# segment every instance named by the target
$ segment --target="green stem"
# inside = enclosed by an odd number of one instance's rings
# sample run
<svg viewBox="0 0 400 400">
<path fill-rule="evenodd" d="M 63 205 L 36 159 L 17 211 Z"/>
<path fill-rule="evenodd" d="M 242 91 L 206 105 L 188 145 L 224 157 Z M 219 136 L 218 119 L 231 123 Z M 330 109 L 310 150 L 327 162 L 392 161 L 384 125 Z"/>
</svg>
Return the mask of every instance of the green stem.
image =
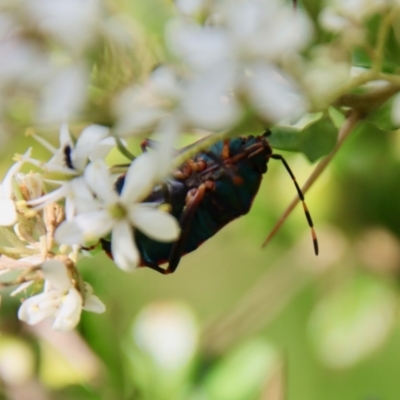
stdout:
<svg viewBox="0 0 400 400">
<path fill-rule="evenodd" d="M 395 75 L 384 73 L 379 73 L 377 77 L 379 79 L 384 80 L 393 84 L 398 85 L 400 86 L 400 77 L 399 75 Z"/>
<path fill-rule="evenodd" d="M 225 130 L 220 132 L 213 133 L 184 148 L 175 158 L 171 166 L 172 171 L 177 168 L 181 165 L 187 160 L 191 158 L 203 150 L 207 149 L 214 144 L 224 139 L 233 137 L 238 136 L 240 132 L 248 132 L 248 127 L 252 125 L 252 121 L 255 119 L 255 115 L 248 109 L 238 124 L 233 127 L 229 130 Z M 266 126 L 262 126 L 264 127 L 259 130 L 263 129 L 265 130 Z"/>
<path fill-rule="evenodd" d="M 199 152 L 208 148 L 219 141 L 223 140 L 225 138 L 229 135 L 227 131 L 221 131 L 223 132 L 214 133 L 209 135 L 189 146 L 175 157 L 172 166 L 172 170 L 176 169 L 181 165 L 187 160 L 191 158 Z"/>
<path fill-rule="evenodd" d="M 131 161 L 132 161 L 136 158 L 126 147 L 122 142 L 118 135 L 114 132 L 112 130 L 112 136 L 115 138 L 117 145 L 118 150 L 128 159 Z"/>
<path fill-rule="evenodd" d="M 394 95 L 400 91 L 400 84 L 389 84 L 372 91 L 362 94 L 354 94 L 352 93 L 346 94 L 337 99 L 336 103 L 334 105 L 338 106 L 347 107 L 354 109 L 361 113 L 364 117 L 379 107 L 390 98 Z"/>
<path fill-rule="evenodd" d="M 391 26 L 399 10 L 395 7 L 390 10 L 390 12 L 384 16 L 379 27 L 376 46 L 374 54 L 375 58 L 372 67 L 372 72 L 379 73 L 382 69 L 382 65 L 383 63 L 385 46 L 389 32 Z"/>
<path fill-rule="evenodd" d="M 338 98 L 339 98 L 347 93 L 351 92 L 363 85 L 367 83 L 378 79 L 379 75 L 375 71 L 369 70 L 355 77 L 350 79 L 330 94 L 325 102 L 317 106 L 315 106 L 311 112 L 318 112 L 325 111 L 328 107 L 336 102 Z"/>
</svg>

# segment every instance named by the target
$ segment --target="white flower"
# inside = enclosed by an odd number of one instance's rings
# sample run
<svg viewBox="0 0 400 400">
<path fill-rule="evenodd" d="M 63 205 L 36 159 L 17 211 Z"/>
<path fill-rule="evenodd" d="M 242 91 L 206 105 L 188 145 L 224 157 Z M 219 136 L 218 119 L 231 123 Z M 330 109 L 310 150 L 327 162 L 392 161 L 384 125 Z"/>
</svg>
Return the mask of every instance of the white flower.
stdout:
<svg viewBox="0 0 400 400">
<path fill-rule="evenodd" d="M 29 205 L 43 207 L 48 204 L 55 202 L 62 198 L 66 198 L 66 217 L 69 219 L 78 212 L 82 212 L 87 210 L 85 203 L 86 199 L 89 203 L 93 197 L 83 178 L 81 177 L 88 162 L 94 160 L 103 159 L 115 145 L 115 139 L 109 136 L 109 128 L 98 125 L 91 125 L 84 129 L 75 144 L 69 132 L 67 124 L 62 124 L 60 131 L 60 148 L 56 149 L 43 139 L 39 137 L 35 136 L 36 141 L 37 140 L 53 153 L 53 157 L 46 163 L 42 166 L 46 171 L 53 172 L 60 172 L 67 175 L 79 176 L 69 181 L 59 182 L 60 187 L 52 192 L 29 202 Z M 29 160 L 33 163 L 40 165 L 34 160 Z"/>
<path fill-rule="evenodd" d="M 277 0 L 271 1 L 254 0 L 244 1 L 223 1 L 219 8 L 219 22 L 214 26 L 201 26 L 184 18 L 178 19 L 169 24 L 167 31 L 167 43 L 171 50 L 193 70 L 193 77 L 185 82 L 184 94 L 181 101 L 184 117 L 196 127 L 212 130 L 230 129 L 242 115 L 240 103 L 244 101 L 245 108 L 252 107 L 266 121 L 274 123 L 286 118 L 300 115 L 309 106 L 292 79 L 276 66 L 287 54 L 297 53 L 307 44 L 311 37 L 312 29 L 308 18 L 301 12 L 294 13 L 290 7 L 284 6 Z"/>
<path fill-rule="evenodd" d="M 305 99 L 301 96 L 296 87 L 295 82 L 281 71 L 267 64 L 260 64 L 252 65 L 251 74 L 243 83 L 246 87 L 248 91 L 248 96 L 254 107 L 263 118 L 270 121 L 278 122 L 290 116 L 298 116 L 305 112 Z"/>
<path fill-rule="evenodd" d="M 199 71 L 207 69 L 217 65 L 222 62 L 235 58 L 235 43 L 231 38 L 228 30 L 223 27 L 213 26 L 201 26 L 195 23 L 180 18 L 171 21 L 167 27 L 166 36 L 167 43 L 169 47 L 173 52 L 193 69 Z"/>
<path fill-rule="evenodd" d="M 352 25 L 351 21 L 347 18 L 335 12 L 335 10 L 331 7 L 327 7 L 322 9 L 319 17 L 319 21 L 322 27 L 329 31 L 338 32 L 347 31 Z"/>
<path fill-rule="evenodd" d="M 326 7 L 322 9 L 318 19 L 321 26 L 326 30 L 341 34 L 344 38 L 341 42 L 343 49 L 347 48 L 353 50 L 354 46 L 365 46 L 368 36 L 365 21 L 375 14 L 383 13 L 394 6 L 393 0 L 332 0 L 327 3 Z"/>
<path fill-rule="evenodd" d="M 85 169 L 85 178 L 92 191 L 96 194 L 96 199 L 100 202 L 93 205 L 94 211 L 79 214 L 70 221 L 66 221 L 60 225 L 55 234 L 56 242 L 67 244 L 80 244 L 92 242 L 111 233 L 111 250 L 115 262 L 121 269 L 130 271 L 136 267 L 140 260 L 140 255 L 135 245 L 133 234 L 133 227 L 137 228 L 146 235 L 155 240 L 168 242 L 177 239 L 179 232 L 179 226 L 174 217 L 167 213 L 159 210 L 154 203 L 140 203 L 149 192 L 160 175 L 157 163 L 157 152 L 141 154 L 129 167 L 120 195 L 115 191 L 106 165 L 99 160 L 92 163 Z"/>
<path fill-rule="evenodd" d="M 285 6 L 278 0 L 251 0 L 243 1 L 222 1 L 219 11 L 219 26 L 199 26 L 184 19 L 174 20 L 167 28 L 167 42 L 169 46 L 175 53 L 192 67 L 197 69 L 208 68 L 223 61 L 258 61 L 262 59 L 268 62 L 278 60 L 286 53 L 297 52 L 303 48 L 310 40 L 312 32 L 310 21 L 299 9 L 295 14 L 291 7 Z"/>
<path fill-rule="evenodd" d="M 20 30 L 20 27 L 15 26 L 10 36 L 10 31 L 7 38 L 2 38 L 0 42 L 0 59 L 4 60 L 0 66 L 0 82 L 1 96 L 6 96 L 5 87 L 16 85 L 39 89 L 48 79 L 54 69 L 51 65 L 48 55 L 44 53 L 41 49 L 15 37 L 15 31 Z M 9 37 L 13 37 L 12 41 Z"/>
<path fill-rule="evenodd" d="M 205 7 L 206 9 L 207 2 L 204 0 L 175 0 L 175 4 L 177 8 L 182 14 L 187 15 L 193 15 L 201 12 Z"/>
<path fill-rule="evenodd" d="M 244 110 L 238 99 L 245 98 L 263 119 L 269 122 L 275 123 L 287 118 L 301 115 L 307 107 L 308 102 L 300 92 L 296 84 L 288 75 L 269 64 L 263 63 L 250 63 L 245 66 L 227 62 L 200 74 L 188 84 L 182 103 L 182 107 L 188 119 L 197 127 L 212 130 L 220 130 L 227 129 L 235 124 L 239 119 Z"/>
<path fill-rule="evenodd" d="M 229 33 L 236 48 L 237 56 L 243 59 L 258 59 L 263 58 L 267 60 L 280 60 L 283 55 L 290 53 L 297 52 L 305 47 L 310 40 L 312 35 L 312 27 L 310 22 L 306 15 L 300 10 L 293 12 L 292 7 L 285 4 L 281 1 L 277 0 L 252 0 L 242 1 L 227 1 L 223 3 L 222 10 Z"/>
<path fill-rule="evenodd" d="M 102 312 L 106 309 L 101 301 L 89 291 L 83 302 L 81 295 L 72 284 L 65 266 L 62 262 L 55 260 L 44 262 L 41 268 L 45 278 L 45 288 L 43 293 L 31 297 L 23 302 L 18 312 L 18 318 L 23 321 L 31 325 L 37 324 L 43 320 L 51 317 L 54 318 L 53 328 L 57 330 L 64 331 L 71 330 L 76 326 L 80 319 L 82 308 L 95 312 Z"/>
<path fill-rule="evenodd" d="M 242 113 L 241 107 L 237 99 L 231 93 L 236 84 L 236 78 L 235 69 L 230 65 L 220 65 L 197 76 L 188 83 L 182 102 L 182 108 L 186 117 L 195 126 L 203 129 L 218 130 L 223 130 L 233 125 L 240 117 Z"/>
<path fill-rule="evenodd" d="M 92 286 L 86 282 L 84 282 L 85 299 L 83 307 L 84 310 L 96 313 L 101 313 L 105 312 L 106 309 L 104 304 L 102 303 L 98 297 L 94 295 L 94 292 Z"/>
<path fill-rule="evenodd" d="M 25 193 L 22 193 L 27 200 L 37 198 L 41 196 L 43 192 L 43 178 L 41 174 L 30 171 L 28 174 L 19 173 L 15 175 L 16 182 L 17 182 L 21 189 L 21 191 L 25 191 Z"/>
<path fill-rule="evenodd" d="M 360 23 L 367 18 L 372 15 L 380 12 L 386 9 L 387 7 L 392 6 L 392 0 L 334 0 L 329 2 L 329 6 L 324 10 L 329 10 L 332 16 L 335 14 L 343 18 L 347 19 L 348 24 Z"/>
<path fill-rule="evenodd" d="M 321 104 L 336 90 L 339 85 L 343 85 L 350 79 L 352 70 L 349 64 L 345 62 L 333 61 L 331 57 L 322 50 L 320 55 L 313 60 L 313 62 L 309 63 L 304 67 L 303 78 L 303 83 L 310 97 L 314 99 L 314 104 Z"/>
<path fill-rule="evenodd" d="M 179 303 L 167 302 L 162 303 L 153 303 L 142 310 L 138 316 L 132 331 L 136 343 L 141 350 L 149 354 L 160 367 L 170 371 L 176 370 L 186 365 L 193 356 L 197 346 L 198 338 L 197 324 L 191 310 Z"/>
<path fill-rule="evenodd" d="M 73 52 L 78 54 L 85 50 L 94 43 L 99 26 L 101 13 L 101 2 L 98 0 L 37 0 L 25 2 L 27 10 L 32 22 L 36 24 L 38 29 L 44 33 L 52 37 L 58 42 Z"/>
<path fill-rule="evenodd" d="M 38 118 L 41 123 L 59 123 L 78 117 L 86 102 L 87 88 L 89 80 L 89 71 L 87 67 L 84 63 L 75 63 L 66 67 L 57 70 L 42 91 L 42 97 L 38 112 Z"/>
<path fill-rule="evenodd" d="M 182 86 L 173 70 L 169 67 L 161 66 L 152 72 L 147 81 L 141 85 L 135 85 L 124 90 L 115 100 L 113 107 L 114 112 L 118 118 L 118 122 L 115 130 L 119 135 L 134 134 L 153 129 L 162 118 L 169 113 L 173 112 L 179 103 L 182 96 Z"/>
<path fill-rule="evenodd" d="M 83 130 L 75 143 L 69 131 L 68 125 L 63 123 L 60 128 L 59 140 L 60 144 L 58 149 L 54 148 L 52 145 L 42 138 L 33 134 L 31 135 L 53 154 L 52 158 L 42 166 L 46 171 L 63 173 L 69 175 L 81 175 L 88 162 L 100 158 L 104 158 L 116 143 L 114 138 L 109 136 L 110 132 L 109 128 L 101 125 L 90 125 Z M 33 163 L 40 165 L 32 159 Z"/>
<path fill-rule="evenodd" d="M 25 162 L 30 158 L 31 149 L 27 149 L 29 150 L 10 168 L 5 177 L 0 185 L 0 226 L 10 226 L 14 224 L 17 220 L 17 214 L 14 201 L 12 198 L 13 193 L 12 182 L 14 175 L 18 173 L 24 162 Z"/>
</svg>

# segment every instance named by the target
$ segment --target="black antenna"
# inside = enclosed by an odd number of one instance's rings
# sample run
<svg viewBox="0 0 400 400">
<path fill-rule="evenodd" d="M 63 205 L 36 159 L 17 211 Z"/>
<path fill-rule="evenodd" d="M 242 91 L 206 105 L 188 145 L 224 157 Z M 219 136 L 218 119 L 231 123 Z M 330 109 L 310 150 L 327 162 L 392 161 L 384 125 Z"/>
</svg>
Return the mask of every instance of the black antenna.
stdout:
<svg viewBox="0 0 400 400">
<path fill-rule="evenodd" d="M 288 164 L 282 155 L 276 154 L 271 154 L 270 157 L 281 161 L 292 179 L 296 188 L 299 198 L 302 203 L 305 215 L 309 226 L 311 230 L 311 234 L 313 242 L 314 250 L 315 254 L 318 255 L 319 251 L 318 241 L 311 216 L 305 201 L 304 195 L 296 180 L 296 179 Z"/>
</svg>

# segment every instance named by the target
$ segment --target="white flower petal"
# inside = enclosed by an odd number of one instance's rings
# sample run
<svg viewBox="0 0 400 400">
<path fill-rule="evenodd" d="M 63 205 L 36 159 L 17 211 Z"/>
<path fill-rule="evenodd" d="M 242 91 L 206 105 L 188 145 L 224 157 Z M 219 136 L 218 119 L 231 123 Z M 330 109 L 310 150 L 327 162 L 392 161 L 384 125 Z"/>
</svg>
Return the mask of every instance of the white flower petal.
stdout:
<svg viewBox="0 0 400 400">
<path fill-rule="evenodd" d="M 111 181 L 111 177 L 109 173 L 108 168 L 105 163 L 101 160 L 95 160 L 88 165 L 85 169 L 84 176 L 87 184 L 90 188 L 99 198 L 108 204 L 118 202 L 118 195 L 114 189 Z"/>
<path fill-rule="evenodd" d="M 104 209 L 96 211 L 80 214 L 69 221 L 64 221 L 57 229 L 55 233 L 55 239 L 58 243 L 74 245 L 75 244 L 82 244 L 89 243 L 107 235 L 111 231 L 114 221 L 108 213 Z"/>
<path fill-rule="evenodd" d="M 89 297 L 85 299 L 84 305 L 83 308 L 84 310 L 96 313 L 101 313 L 105 312 L 106 308 L 104 304 L 98 297 L 94 295 L 90 295 Z"/>
<path fill-rule="evenodd" d="M 204 7 L 206 3 L 204 0 L 175 0 L 175 3 L 177 8 L 182 14 L 189 15 L 193 15 L 201 11 Z"/>
<path fill-rule="evenodd" d="M 89 126 L 84 129 L 78 139 L 74 150 L 72 154 L 72 162 L 75 168 L 81 171 L 85 168 L 89 158 L 89 156 L 98 143 L 108 135 L 110 130 L 104 126 L 94 124 Z"/>
<path fill-rule="evenodd" d="M 172 161 L 177 154 L 176 146 L 177 140 L 181 131 L 181 124 L 179 120 L 172 116 L 168 116 L 161 119 L 154 134 L 155 136 L 160 135 L 160 141 L 156 143 L 154 150 L 156 153 L 154 156 L 157 165 L 156 168 L 157 172 L 155 178 L 157 181 L 165 178 L 171 171 Z"/>
<path fill-rule="evenodd" d="M 135 244 L 133 237 L 133 230 L 131 226 L 127 223 L 125 221 L 121 221 L 115 225 L 112 231 L 111 250 L 114 261 L 118 267 L 124 270 L 129 272 L 135 269 L 138 265 L 140 258 L 140 256 Z"/>
<path fill-rule="evenodd" d="M 337 14 L 332 7 L 324 7 L 321 11 L 318 18 L 321 26 L 325 29 L 329 31 L 338 32 L 343 31 L 351 25 L 351 21 L 342 15 Z"/>
<path fill-rule="evenodd" d="M 99 18 L 101 14 L 101 2 L 97 0 L 37 0 L 33 2 L 28 1 L 25 6 L 29 12 L 30 22 L 37 25 L 32 27 L 38 29 L 61 45 L 67 47 L 68 50 L 74 54 L 79 54 L 90 46 L 95 39 L 99 26 Z"/>
<path fill-rule="evenodd" d="M 27 202 L 27 204 L 34 207 L 38 209 L 42 209 L 43 208 L 47 205 L 53 203 L 54 203 L 63 198 L 66 197 L 70 189 L 69 182 L 65 182 L 61 187 L 43 196 L 31 200 Z"/>
<path fill-rule="evenodd" d="M 99 202 L 94 198 L 92 193 L 86 183 L 85 179 L 82 177 L 73 179 L 70 183 L 70 189 L 68 195 L 66 199 L 66 219 L 69 220 L 76 214 L 78 214 L 96 210 L 100 208 Z"/>
<path fill-rule="evenodd" d="M 1 185 L 2 189 L 2 195 L 7 198 L 10 198 L 12 194 L 12 180 L 15 174 L 17 174 L 21 168 L 24 162 L 30 157 L 32 148 L 29 148 L 26 152 L 21 158 L 20 161 L 16 162 L 8 171 Z"/>
<path fill-rule="evenodd" d="M 233 52 L 227 32 L 220 28 L 211 26 L 205 26 L 201 27 L 192 23 L 179 19 L 168 23 L 166 34 L 167 45 L 178 57 L 182 59 L 194 69 L 202 70 L 207 69 L 229 58 Z"/>
<path fill-rule="evenodd" d="M 235 88 L 235 71 L 233 66 L 225 65 L 219 68 L 215 68 L 194 78 L 188 85 L 182 104 L 186 116 L 193 125 L 199 128 L 214 130 L 220 130 L 227 129 L 235 124 L 241 116 L 241 109 L 238 102 L 232 94 L 232 92 Z"/>
<path fill-rule="evenodd" d="M 129 217 L 135 227 L 149 237 L 157 241 L 168 242 L 176 240 L 180 234 L 180 228 L 176 219 L 170 214 L 148 206 L 144 204 L 137 204 L 130 210 Z"/>
<path fill-rule="evenodd" d="M 55 76 L 50 81 L 43 91 L 43 98 L 38 113 L 38 117 L 41 122 L 48 123 L 56 123 L 75 118 L 80 112 L 86 101 L 87 86 L 89 78 L 89 73 L 87 65 L 77 63 L 59 70 Z"/>
<path fill-rule="evenodd" d="M 6 14 L 13 19 L 14 23 L 18 23 L 14 30 L 8 31 L 6 35 L 3 34 L 0 40 L 0 59 L 4 60 L 0 66 L 0 84 L 2 88 L 2 105 L 5 105 L 4 101 L 7 95 L 5 91 L 8 86 L 17 84 L 21 89 L 25 87 L 36 88 L 45 82 L 54 67 L 54 64 L 50 65 L 50 61 L 48 55 L 38 46 L 32 46 L 32 43 L 25 39 L 16 32 L 21 32 L 22 25 L 21 24 L 22 20 L 17 17 L 18 10 L 23 11 L 19 8 L 12 11 L 3 9 L 1 14 L 1 18 Z"/>
<path fill-rule="evenodd" d="M 67 295 L 63 296 L 61 304 L 58 310 L 52 327 L 57 330 L 62 331 L 68 331 L 74 329 L 79 322 L 82 309 L 82 298 L 78 291 L 74 288 L 70 288 Z"/>
<path fill-rule="evenodd" d="M 0 198 L 0 226 L 10 226 L 16 223 L 17 221 L 17 214 L 14 203 L 11 199 L 7 198 Z"/>
<path fill-rule="evenodd" d="M 57 243 L 62 244 L 82 244 L 84 241 L 84 235 L 82 230 L 80 226 L 73 220 L 69 221 L 65 221 L 59 225 L 56 230 L 54 238 Z"/>
<path fill-rule="evenodd" d="M 165 113 L 158 101 L 151 96 L 148 90 L 135 86 L 126 89 L 118 96 L 116 98 L 113 105 L 114 112 L 118 118 L 118 121 L 114 130 L 119 135 L 125 135 L 139 133 L 143 130 L 150 130 L 154 125 Z"/>
<path fill-rule="evenodd" d="M 90 241 L 96 238 L 102 237 L 108 234 L 111 230 L 113 225 L 115 224 L 115 220 L 104 210 L 100 210 L 96 211 L 90 212 L 76 216 L 75 219 L 83 231 L 84 232 L 85 240 Z"/>
<path fill-rule="evenodd" d="M 93 312 L 98 313 L 103 313 L 106 309 L 105 305 L 102 302 L 98 297 L 94 295 L 94 292 L 92 287 L 89 283 L 85 282 L 84 285 L 84 304 L 83 308 L 84 310 Z"/>
<path fill-rule="evenodd" d="M 290 79 L 268 65 L 257 64 L 251 68 L 252 76 L 247 79 L 246 83 L 248 87 L 248 93 L 254 107 L 267 121 L 278 122 L 286 118 L 301 115 L 305 111 L 307 104 L 306 100 L 300 94 Z"/>
<path fill-rule="evenodd" d="M 52 291 L 39 294 L 25 300 L 20 307 L 18 313 L 18 317 L 20 320 L 32 325 L 36 324 L 49 317 L 53 316 L 57 310 L 60 302 L 61 301 L 60 296 L 57 291 Z"/>
<path fill-rule="evenodd" d="M 65 264 L 60 261 L 56 260 L 51 260 L 43 263 L 41 267 L 44 275 L 45 279 L 49 281 L 54 288 L 61 292 L 67 291 L 72 285 L 70 278 L 67 272 L 67 268 L 66 268 Z"/>
<path fill-rule="evenodd" d="M 92 148 L 89 155 L 89 159 L 92 161 L 99 159 L 103 159 L 104 160 L 111 150 L 115 147 L 116 147 L 116 141 L 114 137 L 107 137 L 96 144 L 94 148 Z M 125 145 L 124 141 L 122 141 Z"/>
<path fill-rule="evenodd" d="M 236 1 L 230 2 L 226 2 L 223 11 L 231 37 L 237 48 L 237 55 L 244 61 L 257 59 L 279 60 L 285 53 L 297 51 L 302 48 L 309 42 L 312 32 L 312 26 L 306 15 L 300 10 L 294 13 L 292 7 L 284 5 L 279 1 L 248 0 L 240 2 Z"/>
<path fill-rule="evenodd" d="M 163 97 L 171 101 L 175 100 L 175 101 L 179 100 L 181 93 L 181 88 L 177 77 L 171 67 L 164 66 L 160 66 L 151 73 L 149 81 L 149 85 L 156 95 Z"/>
<path fill-rule="evenodd" d="M 150 191 L 154 183 L 155 178 L 157 174 L 157 156 L 152 152 L 148 152 L 142 154 L 133 161 L 126 174 L 123 188 L 120 197 L 122 202 L 127 205 L 134 203 L 143 199 Z"/>
</svg>

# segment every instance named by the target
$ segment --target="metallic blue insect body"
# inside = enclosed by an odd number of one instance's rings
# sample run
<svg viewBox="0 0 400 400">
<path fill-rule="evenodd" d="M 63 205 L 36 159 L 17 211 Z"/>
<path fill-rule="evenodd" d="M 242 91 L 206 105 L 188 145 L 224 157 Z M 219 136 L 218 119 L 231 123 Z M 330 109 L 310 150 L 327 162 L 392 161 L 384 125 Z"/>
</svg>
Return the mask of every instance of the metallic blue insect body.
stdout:
<svg viewBox="0 0 400 400">
<path fill-rule="evenodd" d="M 185 254 L 193 251 L 227 224 L 238 217 L 249 212 L 254 198 L 259 189 L 263 175 L 267 170 L 267 164 L 270 158 L 278 159 L 283 162 L 294 182 L 300 198 L 303 202 L 307 219 L 312 230 L 315 252 L 318 253 L 318 247 L 313 227 L 312 221 L 304 202 L 304 197 L 292 173 L 285 160 L 279 155 L 273 154 L 268 142 L 266 134 L 258 136 L 240 137 L 216 143 L 207 150 L 196 154 L 193 158 L 184 163 L 174 174 L 161 185 L 154 188 L 152 192 L 144 201 L 170 205 L 170 213 L 179 221 L 181 228 L 181 237 L 174 243 L 163 243 L 152 240 L 140 232 L 135 230 L 135 241 L 141 255 L 141 265 L 149 267 L 161 273 L 166 274 L 174 272 L 178 265 L 181 257 Z M 122 187 L 124 178 L 122 176 L 116 184 L 119 191 Z M 168 262 L 168 266 L 165 270 L 158 265 Z M 107 251 L 109 246 L 102 244 Z"/>
</svg>

